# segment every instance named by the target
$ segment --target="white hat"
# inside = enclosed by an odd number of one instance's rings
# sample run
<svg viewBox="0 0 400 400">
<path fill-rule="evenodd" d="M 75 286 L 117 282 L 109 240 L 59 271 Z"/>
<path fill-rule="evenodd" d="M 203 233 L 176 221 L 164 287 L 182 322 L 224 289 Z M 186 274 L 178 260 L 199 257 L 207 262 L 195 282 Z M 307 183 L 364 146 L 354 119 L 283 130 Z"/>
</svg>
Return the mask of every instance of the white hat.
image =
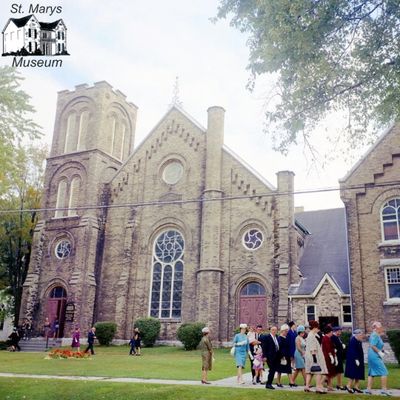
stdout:
<svg viewBox="0 0 400 400">
<path fill-rule="evenodd" d="M 239 327 L 241 329 L 246 329 L 247 328 L 247 324 L 245 323 L 241 323 Z"/>
<path fill-rule="evenodd" d="M 283 324 L 282 326 L 281 324 L 280 331 L 290 330 L 289 329 L 289 328 L 288 324 Z"/>
<path fill-rule="evenodd" d="M 210 331 L 208 327 L 205 327 L 202 329 L 202 333 L 209 333 Z"/>
</svg>

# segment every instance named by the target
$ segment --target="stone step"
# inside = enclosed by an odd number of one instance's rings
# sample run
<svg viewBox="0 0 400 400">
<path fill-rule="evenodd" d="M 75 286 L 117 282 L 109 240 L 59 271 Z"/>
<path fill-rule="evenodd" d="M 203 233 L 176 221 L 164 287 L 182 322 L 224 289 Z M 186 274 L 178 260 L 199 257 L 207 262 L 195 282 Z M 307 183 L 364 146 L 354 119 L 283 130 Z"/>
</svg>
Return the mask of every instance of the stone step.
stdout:
<svg viewBox="0 0 400 400">
<path fill-rule="evenodd" d="M 33 339 L 29 340 L 23 340 L 19 342 L 20 348 L 21 346 L 21 351 L 39 352 L 43 352 L 47 350 L 48 349 L 57 348 L 62 346 L 62 339 L 49 339 L 47 344 L 45 339 Z"/>
</svg>

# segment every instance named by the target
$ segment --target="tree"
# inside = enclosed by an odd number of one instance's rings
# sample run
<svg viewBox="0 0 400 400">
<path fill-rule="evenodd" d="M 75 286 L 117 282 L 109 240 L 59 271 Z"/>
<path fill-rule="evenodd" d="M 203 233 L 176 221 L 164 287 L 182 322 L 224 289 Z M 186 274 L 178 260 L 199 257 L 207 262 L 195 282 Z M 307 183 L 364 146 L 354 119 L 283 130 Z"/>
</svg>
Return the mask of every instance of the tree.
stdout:
<svg viewBox="0 0 400 400">
<path fill-rule="evenodd" d="M 15 69 L 6 66 L 0 68 L 0 195 L 5 192 L 10 183 L 7 179 L 6 172 L 12 168 L 12 161 L 14 158 L 14 148 L 25 138 L 34 139 L 40 137 L 39 127 L 28 115 L 34 112 L 34 108 L 30 105 L 29 101 L 30 97 L 20 88 L 20 83 L 23 78 L 18 73 Z"/>
<path fill-rule="evenodd" d="M 9 293 L 13 299 L 13 312 L 15 323 L 18 323 L 22 292 L 22 287 L 27 274 L 30 258 L 32 241 L 34 230 L 37 220 L 37 210 L 40 206 L 40 199 L 43 187 L 44 165 L 44 160 L 47 152 L 45 148 L 28 146 L 27 148 L 19 147 L 14 150 L 15 154 L 11 169 L 6 172 L 6 178 L 9 183 L 8 191 L 0 199 L 0 271 L 3 271 L 3 284 L 7 284 Z"/>
<path fill-rule="evenodd" d="M 253 89 L 257 76 L 264 74 L 276 74 L 276 84 L 267 101 L 266 118 L 266 132 L 272 132 L 276 149 L 286 154 L 290 145 L 298 140 L 299 136 L 309 143 L 310 133 L 329 113 L 338 112 L 346 116 L 345 129 L 341 132 L 350 147 L 356 147 L 371 139 L 371 133 L 376 133 L 377 129 L 399 118 L 400 112 L 400 2 L 396 0 L 220 0 L 217 18 L 225 18 L 232 13 L 231 25 L 249 34 L 248 44 L 250 49 L 249 63 L 248 67 L 251 72 L 249 88 Z"/>
</svg>

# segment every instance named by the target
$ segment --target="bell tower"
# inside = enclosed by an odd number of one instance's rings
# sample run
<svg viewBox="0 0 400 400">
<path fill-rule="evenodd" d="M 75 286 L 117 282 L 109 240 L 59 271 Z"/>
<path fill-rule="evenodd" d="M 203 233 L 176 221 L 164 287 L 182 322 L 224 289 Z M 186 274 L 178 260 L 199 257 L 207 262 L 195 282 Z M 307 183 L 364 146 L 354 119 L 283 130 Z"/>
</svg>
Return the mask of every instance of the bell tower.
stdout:
<svg viewBox="0 0 400 400">
<path fill-rule="evenodd" d="M 69 336 L 74 326 L 78 325 L 84 330 L 92 325 L 97 283 L 96 274 L 96 266 L 105 213 L 102 208 L 105 183 L 107 183 L 133 151 L 137 110 L 135 105 L 126 101 L 126 96 L 118 90 L 114 91 L 106 81 L 96 82 L 91 88 L 85 84 L 76 86 L 74 91 L 65 90 L 58 93 L 57 107 L 51 152 L 47 161 L 42 206 L 46 211 L 42 212 L 34 234 L 31 259 L 27 278 L 24 284 L 21 317 L 31 319 L 40 326 L 47 316 L 51 320 L 60 319 L 60 335 Z"/>
</svg>

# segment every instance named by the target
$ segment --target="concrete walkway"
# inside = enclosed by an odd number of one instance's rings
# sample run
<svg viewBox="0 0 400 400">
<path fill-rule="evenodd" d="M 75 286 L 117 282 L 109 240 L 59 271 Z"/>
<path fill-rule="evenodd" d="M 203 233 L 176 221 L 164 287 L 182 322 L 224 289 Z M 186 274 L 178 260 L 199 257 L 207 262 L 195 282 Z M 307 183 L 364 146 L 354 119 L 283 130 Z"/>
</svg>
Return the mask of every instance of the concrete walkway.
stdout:
<svg viewBox="0 0 400 400">
<path fill-rule="evenodd" d="M 100 377 L 92 376 L 88 377 L 74 376 L 39 375 L 28 374 L 0 373 L 0 377 L 13 378 L 44 379 L 69 380 L 84 381 L 118 382 L 125 383 L 144 383 L 168 385 L 179 385 L 202 386 L 201 381 L 179 380 L 148 379 L 140 378 L 122 378 Z M 233 387 L 243 389 L 266 390 L 264 385 L 253 385 L 251 382 L 251 372 L 243 375 L 246 384 L 237 384 L 235 376 L 216 381 L 212 381 L 211 385 L 202 385 L 205 387 Z M 299 386 L 294 388 L 290 388 L 287 385 L 283 388 L 279 388 L 274 385 L 277 391 L 303 391 L 303 386 Z M 393 397 L 400 398 L 400 389 L 394 389 L 389 391 Z M 328 393 L 332 394 L 344 394 L 344 391 L 335 391 Z M 373 390 L 373 395 L 381 395 L 380 390 Z"/>
</svg>

